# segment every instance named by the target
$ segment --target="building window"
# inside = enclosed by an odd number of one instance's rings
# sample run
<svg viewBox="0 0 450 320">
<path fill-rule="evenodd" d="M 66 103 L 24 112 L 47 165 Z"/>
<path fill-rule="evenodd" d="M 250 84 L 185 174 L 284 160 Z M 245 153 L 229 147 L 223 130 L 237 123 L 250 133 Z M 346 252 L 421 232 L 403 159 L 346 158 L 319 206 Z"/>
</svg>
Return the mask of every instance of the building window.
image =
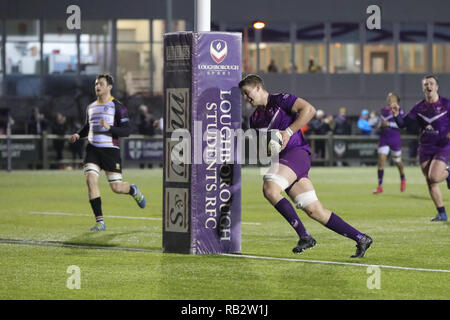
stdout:
<svg viewBox="0 0 450 320">
<path fill-rule="evenodd" d="M 83 74 L 113 73 L 112 67 L 112 27 L 111 22 L 104 20 L 93 20 L 89 21 L 83 21 L 80 38 L 80 73 Z"/>
<path fill-rule="evenodd" d="M 332 23 L 331 26 L 330 60 L 330 73 L 355 73 L 360 72 L 361 66 L 359 35 L 359 23 Z"/>
<path fill-rule="evenodd" d="M 364 46 L 364 73 L 395 73 L 395 50 L 393 42 L 393 25 L 388 23 L 382 23 L 382 29 L 378 30 L 379 29 L 370 30 L 366 29 L 366 43 Z"/>
<path fill-rule="evenodd" d="M 152 93 L 155 95 L 161 95 L 163 91 L 163 72 L 164 60 L 163 39 L 164 33 L 168 32 L 166 22 L 166 20 L 156 19 L 152 21 L 152 57 L 151 61 L 152 79 Z M 185 20 L 173 20 L 171 27 L 171 32 L 176 32 L 189 30 L 191 28 Z"/>
<path fill-rule="evenodd" d="M 44 74 L 65 74 L 69 75 L 71 74 L 75 75 L 77 72 L 78 63 L 77 56 L 77 37 L 75 32 L 70 30 L 66 26 L 66 20 L 48 20 L 43 22 L 44 33 L 43 38 L 43 44 Z"/>
<path fill-rule="evenodd" d="M 116 81 L 118 90 L 124 91 L 129 95 L 133 95 L 137 93 L 148 92 L 150 88 L 149 58 L 150 54 L 150 24 L 149 20 L 117 20 L 117 77 Z"/>
<path fill-rule="evenodd" d="M 450 73 L 450 23 L 434 23 L 433 46 L 432 53 L 433 55 L 433 73 Z"/>
<path fill-rule="evenodd" d="M 291 49 L 289 25 L 278 24 L 267 24 L 263 30 L 256 31 L 251 27 L 240 26 L 240 30 L 236 27 L 227 27 L 227 31 L 238 31 L 243 32 L 243 64 L 244 72 L 257 72 L 258 70 L 257 48 L 258 44 L 256 43 L 257 37 L 257 32 L 260 32 L 259 55 L 259 72 L 268 72 L 281 73 L 290 72 L 292 67 L 291 60 Z"/>
<path fill-rule="evenodd" d="M 6 23 L 6 70 L 6 74 L 22 74 L 35 75 L 39 74 L 40 68 L 40 53 L 39 24 L 39 20 L 8 20 Z"/>
<path fill-rule="evenodd" d="M 227 24 L 226 31 L 231 32 L 242 32 L 242 68 L 244 73 L 255 73 L 257 68 L 256 55 L 255 31 L 253 27 L 249 25 L 247 26 L 241 25 Z M 211 28 L 212 31 L 219 31 L 220 29 L 218 24 L 212 23 Z"/>
<path fill-rule="evenodd" d="M 2 78 L 3 74 L 3 40 L 3 31 L 2 27 L 3 27 L 2 21 L 0 21 L 0 79 Z M 0 89 L 1 91 L 1 87 L 0 85 Z"/>
<path fill-rule="evenodd" d="M 292 67 L 291 60 L 291 54 L 290 31 L 289 25 L 278 24 L 269 24 L 261 31 L 260 56 L 260 68 L 262 72 L 286 73 L 291 71 Z"/>
<path fill-rule="evenodd" d="M 403 23 L 400 27 L 399 60 L 399 72 L 404 73 L 423 73 L 427 72 L 427 64 L 428 58 L 426 40 L 427 42 L 427 37 L 426 24 L 418 23 Z"/>
<path fill-rule="evenodd" d="M 310 73 L 326 72 L 326 50 L 324 42 L 325 35 L 323 22 L 317 24 L 302 24 L 297 26 L 296 34 L 295 55 L 295 64 L 293 68 L 296 72 L 303 73 L 311 72 Z"/>
</svg>

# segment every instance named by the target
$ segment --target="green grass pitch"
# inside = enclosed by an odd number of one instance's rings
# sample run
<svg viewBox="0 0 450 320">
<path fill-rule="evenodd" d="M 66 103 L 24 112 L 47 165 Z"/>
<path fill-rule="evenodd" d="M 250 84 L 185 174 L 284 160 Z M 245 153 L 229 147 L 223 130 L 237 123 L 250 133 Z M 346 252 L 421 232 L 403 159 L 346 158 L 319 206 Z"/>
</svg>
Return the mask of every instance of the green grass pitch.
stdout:
<svg viewBox="0 0 450 320">
<path fill-rule="evenodd" d="M 112 194 L 103 172 L 100 180 L 103 208 L 108 230 L 103 232 L 88 232 L 94 221 L 87 197 L 87 191 L 82 171 L 21 171 L 0 173 L 0 299 L 161 299 L 165 300 L 204 299 L 257 300 L 350 299 L 450 299 L 450 223 L 429 221 L 436 214 L 419 167 L 406 167 L 407 188 L 405 193 L 400 193 L 398 171 L 393 167 L 386 168 L 383 194 L 375 196 L 371 194 L 376 185 L 376 168 L 325 168 L 313 167 L 310 175 L 322 204 L 358 229 L 373 236 L 374 243 L 362 260 L 348 257 L 356 251 L 354 242 L 327 229 L 300 212 L 300 216 L 309 232 L 316 238 L 318 246 L 299 255 L 295 255 L 290 251 L 297 241 L 296 233 L 262 196 L 262 177 L 258 168 L 242 169 L 242 254 L 250 257 L 165 254 L 161 253 L 162 235 L 162 169 L 124 170 L 124 180 L 136 183 L 148 198 L 148 207 L 144 210 L 139 209 L 131 197 Z M 80 290 L 67 287 L 69 266 L 79 267 Z M 449 190 L 441 183 L 444 200 L 448 200 Z"/>
</svg>

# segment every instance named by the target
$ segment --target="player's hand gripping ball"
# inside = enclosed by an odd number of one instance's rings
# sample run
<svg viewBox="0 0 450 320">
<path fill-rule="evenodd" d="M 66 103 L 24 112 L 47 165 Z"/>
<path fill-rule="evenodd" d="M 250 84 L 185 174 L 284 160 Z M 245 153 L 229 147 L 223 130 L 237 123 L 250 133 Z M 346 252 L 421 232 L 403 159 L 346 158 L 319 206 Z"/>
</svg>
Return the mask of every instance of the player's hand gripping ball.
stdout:
<svg viewBox="0 0 450 320">
<path fill-rule="evenodd" d="M 282 136 L 279 130 L 275 129 L 271 130 L 269 130 L 267 134 L 267 143 L 268 141 L 267 147 L 268 155 L 271 156 L 278 154 L 282 149 L 283 141 Z"/>
</svg>

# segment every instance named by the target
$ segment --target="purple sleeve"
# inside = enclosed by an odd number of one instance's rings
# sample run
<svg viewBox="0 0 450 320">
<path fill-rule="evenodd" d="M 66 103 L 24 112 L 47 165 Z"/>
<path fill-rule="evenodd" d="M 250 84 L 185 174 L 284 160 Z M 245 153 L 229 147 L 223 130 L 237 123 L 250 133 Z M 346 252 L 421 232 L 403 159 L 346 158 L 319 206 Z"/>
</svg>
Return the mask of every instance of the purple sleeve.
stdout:
<svg viewBox="0 0 450 320">
<path fill-rule="evenodd" d="M 407 117 L 408 117 L 413 120 L 417 120 L 417 112 L 418 106 L 419 106 L 421 102 L 417 103 L 409 112 L 406 116 Z"/>
<path fill-rule="evenodd" d="M 297 99 L 297 97 L 291 94 L 286 94 L 281 94 L 277 96 L 277 105 L 289 114 L 292 110 L 292 108 L 294 104 Z"/>
</svg>

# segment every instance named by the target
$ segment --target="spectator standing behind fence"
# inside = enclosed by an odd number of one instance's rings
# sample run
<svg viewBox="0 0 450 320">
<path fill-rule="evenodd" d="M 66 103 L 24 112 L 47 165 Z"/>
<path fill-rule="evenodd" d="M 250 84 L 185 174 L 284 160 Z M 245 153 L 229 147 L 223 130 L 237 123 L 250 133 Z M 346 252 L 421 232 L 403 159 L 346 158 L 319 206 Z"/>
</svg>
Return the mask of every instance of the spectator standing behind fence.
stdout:
<svg viewBox="0 0 450 320">
<path fill-rule="evenodd" d="M 152 136 L 155 134 L 154 127 L 154 122 L 155 122 L 152 116 L 148 111 L 148 107 L 145 105 L 141 105 L 139 108 L 139 123 L 138 128 L 139 134 L 148 135 Z"/>
<path fill-rule="evenodd" d="M 369 112 L 368 110 L 364 109 L 362 111 L 357 123 L 358 128 L 360 129 L 360 133 L 363 135 L 365 135 L 370 136 L 372 132 L 372 128 L 368 122 Z"/>
<path fill-rule="evenodd" d="M 32 113 L 28 121 L 27 128 L 27 133 L 30 134 L 41 134 L 48 129 L 48 121 L 42 113 L 40 112 L 38 107 L 34 107 L 32 110 Z"/>
<path fill-rule="evenodd" d="M 351 125 L 349 121 L 346 117 L 346 108 L 342 106 L 339 110 L 339 114 L 334 118 L 334 124 L 335 124 L 334 128 L 333 133 L 337 135 L 350 135 L 351 133 Z"/>
<path fill-rule="evenodd" d="M 274 73 L 278 72 L 278 67 L 276 65 L 274 60 L 272 59 L 270 62 L 269 66 L 268 67 L 268 72 L 274 72 Z"/>
<path fill-rule="evenodd" d="M 380 118 L 375 111 L 371 111 L 368 120 L 368 122 L 372 129 L 371 134 L 374 135 L 375 135 L 380 127 L 381 123 L 381 119 Z"/>
<path fill-rule="evenodd" d="M 62 115 L 59 111 L 56 115 L 56 118 L 54 123 L 52 123 L 51 130 L 52 133 L 61 136 L 61 138 L 53 140 L 53 146 L 56 152 L 56 159 L 59 161 L 63 159 L 63 152 L 65 141 L 64 136 L 67 132 L 68 128 L 67 126 L 66 117 Z"/>
<path fill-rule="evenodd" d="M 325 115 L 324 111 L 319 109 L 316 113 L 315 118 L 311 120 L 307 127 L 309 127 L 308 132 L 318 135 L 325 135 L 332 130 L 331 129 L 327 119 Z M 319 158 L 323 158 L 325 155 L 325 144 L 326 146 L 325 140 L 317 139 L 319 140 L 315 140 L 315 153 Z"/>
</svg>

